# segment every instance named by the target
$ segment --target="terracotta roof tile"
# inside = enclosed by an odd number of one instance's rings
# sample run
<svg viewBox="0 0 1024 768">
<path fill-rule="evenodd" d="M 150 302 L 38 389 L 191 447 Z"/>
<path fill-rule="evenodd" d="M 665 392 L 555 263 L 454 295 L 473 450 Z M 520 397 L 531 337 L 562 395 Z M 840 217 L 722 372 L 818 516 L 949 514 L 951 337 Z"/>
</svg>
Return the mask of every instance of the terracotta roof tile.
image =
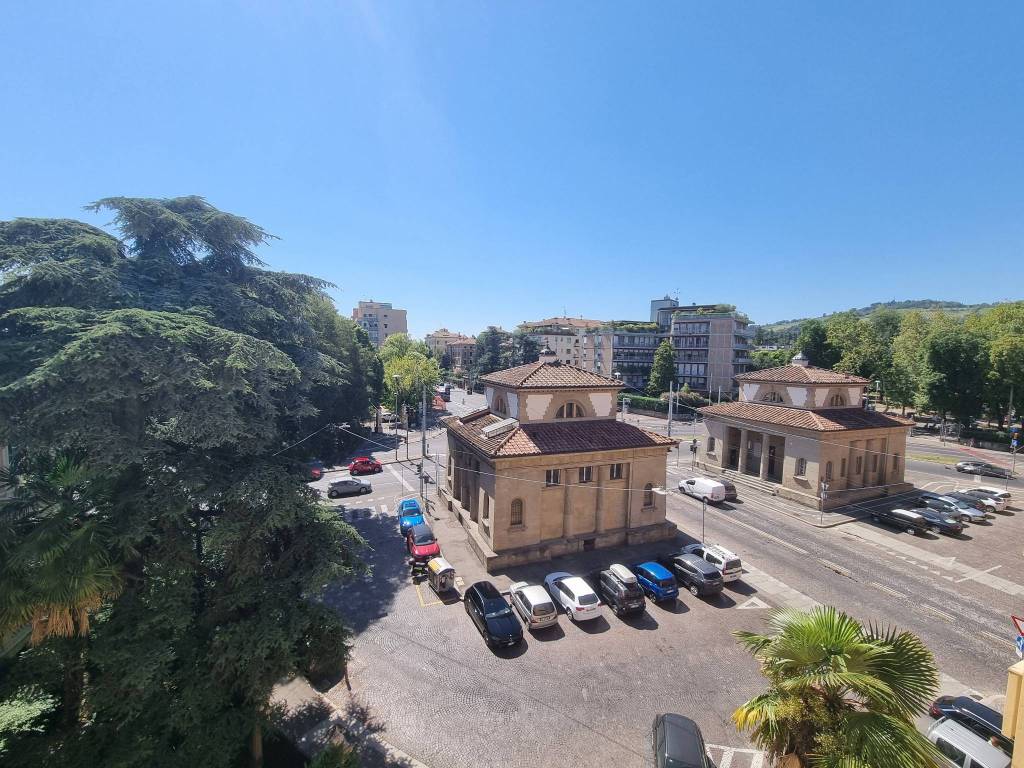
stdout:
<svg viewBox="0 0 1024 768">
<path fill-rule="evenodd" d="M 813 410 L 804 410 L 786 406 L 743 402 L 735 402 L 712 405 L 697 409 L 706 416 L 717 416 L 754 421 L 821 432 L 913 426 L 913 420 L 898 416 L 855 408 L 844 408 Z"/>
<path fill-rule="evenodd" d="M 787 365 L 762 370 L 752 371 L 735 376 L 736 381 L 789 383 L 798 384 L 868 384 L 870 380 L 857 376 L 837 371 L 809 366 Z"/>
<path fill-rule="evenodd" d="M 517 388 L 547 388 L 551 389 L 564 388 L 621 388 L 622 384 L 617 380 L 570 365 L 538 361 L 488 374 L 481 377 L 482 382 Z"/>
</svg>

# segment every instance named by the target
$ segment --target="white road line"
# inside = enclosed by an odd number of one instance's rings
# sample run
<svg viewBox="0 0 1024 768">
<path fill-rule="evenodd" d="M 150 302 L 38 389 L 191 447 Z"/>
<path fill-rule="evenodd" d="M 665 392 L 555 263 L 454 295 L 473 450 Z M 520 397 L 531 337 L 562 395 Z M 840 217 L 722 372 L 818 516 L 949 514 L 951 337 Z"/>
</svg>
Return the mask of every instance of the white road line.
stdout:
<svg viewBox="0 0 1024 768">
<path fill-rule="evenodd" d="M 382 515 L 387 515 L 389 510 L 388 505 L 383 503 L 381 504 L 380 505 L 380 510 Z"/>
<path fill-rule="evenodd" d="M 817 560 L 827 568 L 841 575 L 849 578 L 851 575 L 850 571 L 841 566 L 823 558 L 817 558 Z"/>
<path fill-rule="evenodd" d="M 410 492 L 415 492 L 415 490 L 410 483 L 405 480 L 404 477 L 395 470 L 393 466 L 388 466 L 389 472 Z"/>
<path fill-rule="evenodd" d="M 979 575 L 990 573 L 997 569 L 1002 567 L 1002 564 L 991 567 L 987 569 L 977 571 L 962 578 L 956 580 L 956 584 L 964 581 L 976 579 Z"/>
<path fill-rule="evenodd" d="M 956 620 L 954 616 L 928 604 L 921 604 L 922 608 L 950 622 L 954 622 Z"/>
<path fill-rule="evenodd" d="M 730 524 L 740 526 L 765 537 L 774 542 L 790 549 L 804 555 L 809 555 L 808 551 L 801 548 L 775 536 L 756 527 L 735 519 L 731 519 Z"/>
<path fill-rule="evenodd" d="M 901 598 L 905 597 L 905 595 L 887 586 L 877 583 L 873 582 L 869 584 L 876 589 L 881 591 L 894 597 Z"/>
</svg>

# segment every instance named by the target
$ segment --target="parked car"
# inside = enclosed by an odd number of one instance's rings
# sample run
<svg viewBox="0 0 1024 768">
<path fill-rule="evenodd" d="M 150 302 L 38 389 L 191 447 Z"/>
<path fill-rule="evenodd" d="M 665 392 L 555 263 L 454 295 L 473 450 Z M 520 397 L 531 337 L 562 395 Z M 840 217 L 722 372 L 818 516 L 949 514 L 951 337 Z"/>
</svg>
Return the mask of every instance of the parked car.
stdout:
<svg viewBox="0 0 1024 768">
<path fill-rule="evenodd" d="M 607 569 L 595 571 L 589 575 L 588 581 L 598 594 L 617 616 L 643 612 L 646 606 L 643 590 L 638 583 L 637 576 L 625 566 L 620 564 L 613 564 Z"/>
<path fill-rule="evenodd" d="M 993 497 L 1003 500 L 1007 507 L 1012 502 L 1012 495 L 1009 491 L 992 487 L 984 486 L 980 486 L 973 490 L 986 493 Z"/>
<path fill-rule="evenodd" d="M 949 535 L 956 535 L 962 533 L 965 525 L 957 519 L 950 517 L 946 510 L 940 510 L 927 507 L 923 507 L 912 510 L 925 518 L 928 524 L 939 532 Z"/>
<path fill-rule="evenodd" d="M 556 572 L 546 575 L 544 584 L 556 605 L 562 606 L 571 621 L 582 621 L 597 618 L 600 614 L 600 601 L 597 595 L 584 579 L 565 572 Z"/>
<path fill-rule="evenodd" d="M 962 493 L 969 495 L 982 500 L 988 500 L 992 502 L 996 511 L 1003 511 L 1007 508 L 1011 494 L 1004 492 L 995 492 L 991 489 L 985 488 L 974 488 L 965 490 Z"/>
<path fill-rule="evenodd" d="M 909 506 L 917 511 L 922 508 L 927 508 L 945 514 L 950 517 L 966 522 L 970 519 L 963 516 L 958 507 L 953 503 L 936 498 L 919 498 L 911 502 Z"/>
<path fill-rule="evenodd" d="M 707 756 L 707 749 L 700 730 L 696 723 L 691 719 L 674 713 L 667 713 L 655 716 L 652 728 L 653 751 L 657 768 L 713 768 Z"/>
<path fill-rule="evenodd" d="M 383 471 L 383 467 L 380 462 L 369 457 L 356 457 L 347 467 L 352 475 L 357 475 L 379 473 Z"/>
<path fill-rule="evenodd" d="M 932 529 L 931 525 L 919 511 L 901 508 L 894 508 L 890 509 L 876 509 L 871 512 L 871 519 L 877 523 L 883 523 L 903 530 L 912 535 L 918 535 L 926 533 Z"/>
<path fill-rule="evenodd" d="M 1012 759 L 1001 750 L 959 723 L 949 718 L 941 718 L 927 730 L 926 738 L 933 743 L 946 760 L 947 765 L 959 768 L 1009 768 Z"/>
<path fill-rule="evenodd" d="M 337 498 L 345 496 L 360 495 L 368 494 L 372 492 L 372 485 L 366 482 L 353 479 L 342 479 L 329 483 L 327 493 L 329 498 Z"/>
<path fill-rule="evenodd" d="M 400 417 L 399 415 L 386 411 L 381 414 L 381 423 L 392 423 L 401 421 Z"/>
<path fill-rule="evenodd" d="M 957 471 L 972 474 L 1001 478 L 1008 478 L 1013 476 L 1009 469 L 981 461 L 964 461 L 956 463 L 955 467 Z"/>
<path fill-rule="evenodd" d="M 736 501 L 738 498 L 737 490 L 735 485 L 727 480 L 724 479 L 719 481 L 725 487 L 725 501 Z"/>
<path fill-rule="evenodd" d="M 989 513 L 978 509 L 976 505 L 949 495 L 945 495 L 940 499 L 955 506 L 963 522 L 979 522 L 984 520 L 989 517 Z"/>
<path fill-rule="evenodd" d="M 314 481 L 322 478 L 325 470 L 325 466 L 323 462 L 319 460 L 311 460 L 304 465 L 307 470 L 309 479 Z"/>
<path fill-rule="evenodd" d="M 406 538 L 408 552 L 415 560 L 424 562 L 441 554 L 441 550 L 431 529 L 426 523 L 421 523 L 412 527 L 409 531 Z"/>
<path fill-rule="evenodd" d="M 521 643 L 523 639 L 522 626 L 509 605 L 495 585 L 488 581 L 479 581 L 470 586 L 466 591 L 464 597 L 464 608 L 480 632 L 489 647 L 512 646 Z"/>
<path fill-rule="evenodd" d="M 404 535 L 408 533 L 411 528 L 425 522 L 420 506 L 417 500 L 413 499 L 405 499 L 399 503 L 398 509 L 400 532 Z"/>
<path fill-rule="evenodd" d="M 994 517 L 993 513 L 996 511 L 996 504 L 991 498 L 982 498 L 966 493 L 957 491 L 947 494 L 953 498 L 965 502 L 971 505 L 990 516 Z"/>
<path fill-rule="evenodd" d="M 679 480 L 678 489 L 684 494 L 698 498 L 710 503 L 723 502 L 726 498 L 726 490 L 723 483 L 702 477 L 692 477 Z"/>
<path fill-rule="evenodd" d="M 729 550 L 719 545 L 699 543 L 695 543 L 683 547 L 682 551 L 689 554 L 693 554 L 705 560 L 720 571 L 724 582 L 731 582 L 739 579 L 742 573 L 742 566 L 740 558 Z"/>
<path fill-rule="evenodd" d="M 711 596 L 721 592 L 724 584 L 721 573 L 716 567 L 697 555 L 681 552 L 660 556 L 657 562 L 669 569 L 679 584 L 687 589 L 693 596 Z"/>
<path fill-rule="evenodd" d="M 555 604 L 544 588 L 538 585 L 531 585 L 524 581 L 512 583 L 510 587 L 510 601 L 528 628 L 534 630 L 545 628 L 557 624 L 557 612 Z"/>
<path fill-rule="evenodd" d="M 661 602 L 669 600 L 675 601 L 679 593 L 677 582 L 670 571 L 658 562 L 648 561 L 631 565 L 630 569 L 635 575 L 639 585 L 646 596 L 654 602 Z"/>
<path fill-rule="evenodd" d="M 955 721 L 985 739 L 994 739 L 998 747 L 1008 754 L 1012 754 L 1014 741 L 1002 735 L 1002 714 L 968 696 L 943 696 L 936 699 L 929 707 L 929 714 L 934 718 L 939 719 L 944 717 Z"/>
</svg>

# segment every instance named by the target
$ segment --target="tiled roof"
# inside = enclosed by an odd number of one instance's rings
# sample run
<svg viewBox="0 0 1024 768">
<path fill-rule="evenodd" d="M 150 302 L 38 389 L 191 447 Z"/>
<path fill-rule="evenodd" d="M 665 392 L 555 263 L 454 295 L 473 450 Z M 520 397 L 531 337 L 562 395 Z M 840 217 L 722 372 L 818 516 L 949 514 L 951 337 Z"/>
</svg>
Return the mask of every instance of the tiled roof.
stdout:
<svg viewBox="0 0 1024 768">
<path fill-rule="evenodd" d="M 804 410 L 786 406 L 743 402 L 735 402 L 712 405 L 698 409 L 703 415 L 754 421 L 821 432 L 914 426 L 913 420 L 859 408 L 841 408 L 814 410 Z"/>
<path fill-rule="evenodd" d="M 850 374 L 811 366 L 788 365 L 743 373 L 734 377 L 737 381 L 786 383 L 799 384 L 858 384 L 865 385 L 869 383 L 867 379 Z"/>
<path fill-rule="evenodd" d="M 489 438 L 483 437 L 482 428 L 503 420 L 494 414 L 477 412 L 461 419 L 454 417 L 441 420 L 445 426 L 491 457 L 502 458 L 656 447 L 660 446 L 668 448 L 676 444 L 674 439 L 615 420 L 569 421 L 562 423 L 540 423 L 522 424 L 511 431 Z"/>
<path fill-rule="evenodd" d="M 622 384 L 615 379 L 604 376 L 567 364 L 539 361 L 487 374 L 481 377 L 479 381 L 515 388 L 621 388 Z"/>
</svg>

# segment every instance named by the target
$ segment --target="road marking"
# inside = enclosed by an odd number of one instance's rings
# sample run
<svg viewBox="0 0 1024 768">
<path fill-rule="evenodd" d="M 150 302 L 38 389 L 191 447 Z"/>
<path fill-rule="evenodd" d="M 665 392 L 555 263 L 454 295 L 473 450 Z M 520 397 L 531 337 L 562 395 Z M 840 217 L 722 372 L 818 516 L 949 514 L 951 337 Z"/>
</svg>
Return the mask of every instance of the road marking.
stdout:
<svg viewBox="0 0 1024 768">
<path fill-rule="evenodd" d="M 995 570 L 1002 567 L 1001 565 L 996 565 L 987 569 L 979 570 L 960 579 L 956 579 L 956 584 L 964 581 L 976 579 L 979 575 L 990 573 Z"/>
<path fill-rule="evenodd" d="M 984 635 L 1000 647 L 1004 647 L 1008 646 L 1012 648 L 1016 647 L 1015 642 L 1010 641 L 1004 636 L 1000 636 L 987 630 L 981 629 L 980 633 Z"/>
<path fill-rule="evenodd" d="M 817 560 L 827 568 L 835 572 L 840 575 L 848 578 L 852 578 L 851 572 L 841 566 L 823 558 L 817 558 Z"/>
<path fill-rule="evenodd" d="M 877 583 L 873 582 L 869 584 L 876 589 L 881 591 L 894 597 L 901 598 L 905 597 L 905 595 L 887 586 Z"/>
<path fill-rule="evenodd" d="M 808 556 L 809 552 L 762 530 L 756 527 L 735 519 L 731 519 L 730 524 L 738 525 L 763 536 L 777 543 L 801 554 Z"/>
<path fill-rule="evenodd" d="M 381 514 L 383 515 L 387 515 L 389 510 L 388 505 L 383 503 L 380 506 Z"/>
<path fill-rule="evenodd" d="M 388 466 L 389 472 L 410 492 L 414 493 L 416 489 L 413 488 L 410 483 L 405 480 L 405 478 L 396 471 L 393 466 Z"/>
<path fill-rule="evenodd" d="M 950 622 L 954 622 L 957 618 L 952 615 L 932 606 L 928 604 L 921 604 L 922 608 Z"/>
<path fill-rule="evenodd" d="M 443 602 L 442 600 L 438 599 L 431 602 L 424 602 L 420 589 L 420 583 L 416 583 L 414 584 L 416 591 L 421 607 L 427 607 L 435 605 L 442 604 Z"/>
<path fill-rule="evenodd" d="M 762 609 L 772 607 L 757 597 L 752 597 L 736 608 L 740 610 L 745 609 Z M 719 768 L 723 768 L 720 765 Z"/>
</svg>

